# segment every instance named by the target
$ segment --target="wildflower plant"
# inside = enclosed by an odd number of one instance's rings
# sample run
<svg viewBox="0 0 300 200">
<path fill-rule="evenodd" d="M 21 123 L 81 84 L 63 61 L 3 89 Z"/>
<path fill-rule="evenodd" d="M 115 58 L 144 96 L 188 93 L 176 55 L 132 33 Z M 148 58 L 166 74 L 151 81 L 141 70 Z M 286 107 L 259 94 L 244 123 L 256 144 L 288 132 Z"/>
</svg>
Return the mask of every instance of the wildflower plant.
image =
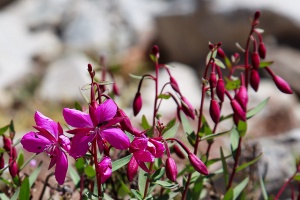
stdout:
<svg viewBox="0 0 300 200">
<path fill-rule="evenodd" d="M 46 178 L 40 196 L 42 200 L 46 187 L 50 187 L 52 191 L 61 191 L 64 199 L 71 198 L 73 190 L 81 199 L 205 199 L 214 197 L 218 199 L 235 199 L 246 195 L 246 188 L 250 177 L 244 176 L 242 180 L 236 178 L 237 173 L 243 171 L 258 160 L 262 154 L 245 163 L 239 163 L 242 152 L 243 141 L 247 131 L 247 121 L 259 112 L 267 104 L 268 98 L 253 108 L 248 108 L 249 91 L 251 86 L 254 91 L 259 90 L 260 78 L 258 71 L 263 70 L 269 73 L 278 89 L 283 93 L 292 94 L 293 92 L 287 82 L 272 71 L 270 67 L 273 61 L 265 61 L 267 51 L 262 38 L 262 29 L 257 28 L 259 24 L 260 12 L 256 12 L 251 22 L 251 28 L 244 48 L 238 45 L 241 55 L 236 52 L 230 59 L 224 51 L 221 43 L 209 43 L 208 48 L 209 52 L 206 60 L 204 72 L 202 78 L 200 107 L 195 109 L 186 97 L 182 93 L 177 80 L 172 75 L 172 68 L 159 62 L 159 46 L 153 46 L 150 56 L 155 68 L 155 75 L 149 74 L 134 77 L 140 80 L 136 93 L 133 97 L 132 109 L 135 117 L 143 110 L 142 85 L 144 81 L 151 81 L 155 83 L 153 100 L 154 104 L 151 123 L 143 115 L 140 127 L 133 127 L 131 120 L 123 109 L 119 107 L 112 97 L 109 88 L 112 83 L 112 92 L 116 95 L 121 93 L 116 82 L 111 83 L 106 81 L 106 76 L 112 74 L 105 66 L 102 58 L 102 75 L 98 77 L 92 65 L 88 64 L 88 70 L 91 80 L 88 87 L 90 94 L 86 105 L 82 106 L 75 102 L 75 108 L 64 108 L 62 112 L 67 127 L 64 131 L 61 125 L 37 111 L 34 117 L 36 123 L 34 127 L 37 131 L 30 131 L 21 138 L 20 142 L 25 150 L 36 154 L 25 162 L 23 153 L 17 153 L 16 146 L 20 141 L 13 143 L 15 134 L 13 123 L 0 129 L 0 134 L 3 139 L 3 147 L 0 152 L 0 174 L 8 168 L 12 180 L 1 177 L 1 181 L 6 183 L 9 190 L 3 190 L 0 194 L 1 199 L 30 199 L 30 191 L 37 179 L 41 169 L 42 161 L 31 174 L 21 172 L 35 155 L 45 152 L 50 159 L 49 169 L 56 165 L 54 174 L 58 185 L 53 187 L 47 182 L 52 173 Z M 213 159 L 209 158 L 214 142 L 220 135 L 230 134 L 230 155 L 224 155 L 223 147 L 219 148 L 221 158 Z M 177 106 L 177 116 L 164 125 L 164 113 L 160 112 L 161 102 L 173 100 Z M 159 89 L 159 70 L 166 70 L 170 79 Z M 218 125 L 224 121 L 233 120 L 233 125 L 228 131 L 218 132 Z M 221 174 L 224 179 L 223 193 L 213 187 L 213 182 Z M 298 173 L 298 169 L 293 176 L 283 186 L 275 198 L 279 198 L 282 192 Z M 215 171 L 210 170 L 210 165 L 220 162 L 222 169 Z M 222 112 L 224 106 L 231 108 L 231 114 L 225 116 Z M 268 198 L 263 182 L 260 181 L 261 189 L 265 199 Z M 206 151 L 200 152 L 199 147 L 204 143 L 208 143 Z M 209 113 L 204 113 L 204 103 L 209 103 Z M 196 129 L 191 125 L 191 121 L 196 121 Z M 167 85 L 171 85 L 171 91 L 166 90 Z M 8 157 L 8 162 L 3 158 L 6 153 Z M 67 191 L 71 191 L 68 197 L 64 195 Z M 244 62 L 239 63 L 242 54 Z M 209 101 L 205 102 L 205 97 L 209 97 Z M 212 120 L 212 126 L 207 121 Z M 231 159 L 234 165 L 229 165 Z M 178 128 L 182 126 L 183 132 Z M 224 69 L 228 72 L 224 75 Z"/>
</svg>

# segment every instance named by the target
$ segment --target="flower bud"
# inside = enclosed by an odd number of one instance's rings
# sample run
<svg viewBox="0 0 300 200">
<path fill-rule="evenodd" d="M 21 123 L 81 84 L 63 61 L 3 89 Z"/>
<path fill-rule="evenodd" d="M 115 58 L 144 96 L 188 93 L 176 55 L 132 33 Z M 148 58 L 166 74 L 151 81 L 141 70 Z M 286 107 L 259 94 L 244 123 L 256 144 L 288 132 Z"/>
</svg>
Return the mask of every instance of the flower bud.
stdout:
<svg viewBox="0 0 300 200">
<path fill-rule="evenodd" d="M 248 95 L 246 87 L 242 85 L 239 89 L 235 97 L 235 98 L 239 104 L 240 104 L 244 111 L 246 111 L 248 100 Z"/>
<path fill-rule="evenodd" d="M 3 146 L 6 151 L 10 152 L 12 144 L 11 139 L 7 137 L 3 136 Z"/>
<path fill-rule="evenodd" d="M 233 116 L 233 120 L 236 126 L 238 126 L 238 122 L 241 120 L 239 116 L 238 115 L 234 113 Z"/>
<path fill-rule="evenodd" d="M 1 154 L 0 155 L 0 170 L 4 168 L 5 164 L 3 153 Z"/>
<path fill-rule="evenodd" d="M 9 165 L 10 163 L 9 168 L 9 172 L 12 178 L 14 178 L 18 173 L 18 168 L 17 164 L 15 160 L 12 159 L 14 158 L 10 158 L 9 161 Z"/>
<path fill-rule="evenodd" d="M 131 182 L 132 182 L 134 177 L 137 173 L 138 169 L 138 164 L 134 156 L 132 156 L 128 164 L 127 169 L 127 177 L 130 183 Z"/>
<path fill-rule="evenodd" d="M 216 87 L 217 83 L 216 76 L 215 72 L 211 72 L 209 80 L 211 88 L 212 89 Z"/>
<path fill-rule="evenodd" d="M 188 157 L 191 164 L 193 166 L 195 170 L 202 174 L 207 175 L 208 175 L 208 171 L 205 165 L 195 154 L 189 153 Z"/>
<path fill-rule="evenodd" d="M 257 51 L 256 51 L 252 53 L 251 62 L 252 60 L 252 65 L 255 70 L 258 70 L 259 68 L 260 63 L 260 59 L 259 55 Z"/>
<path fill-rule="evenodd" d="M 88 71 L 91 72 L 93 71 L 92 66 L 89 62 L 88 67 Z"/>
<path fill-rule="evenodd" d="M 15 147 L 12 147 L 10 153 L 9 151 L 9 156 L 13 159 L 17 158 L 17 152 Z"/>
<path fill-rule="evenodd" d="M 195 118 L 194 112 L 194 108 L 193 107 L 187 99 L 183 96 L 182 97 L 182 103 L 183 101 L 182 105 L 182 109 L 184 113 L 188 116 L 193 119 Z"/>
<path fill-rule="evenodd" d="M 104 183 L 109 177 L 110 179 L 110 177 L 112 173 L 112 168 L 111 159 L 108 157 L 106 156 L 98 163 L 97 168 L 97 176 L 100 177 L 101 183 Z"/>
<path fill-rule="evenodd" d="M 265 59 L 266 55 L 266 48 L 264 43 L 262 42 L 260 42 L 258 49 L 258 51 L 260 58 Z"/>
<path fill-rule="evenodd" d="M 220 101 L 222 102 L 224 101 L 225 87 L 224 82 L 222 78 L 221 78 L 217 81 L 216 92 L 216 93 Z"/>
<path fill-rule="evenodd" d="M 212 98 L 210 105 L 210 114 L 211 118 L 216 125 L 219 121 L 220 117 L 220 107 L 217 101 L 213 99 Z"/>
<path fill-rule="evenodd" d="M 166 168 L 166 175 L 168 179 L 174 182 L 176 181 L 178 171 L 177 173 L 177 167 L 175 161 L 170 157 L 168 157 L 166 161 L 165 170 Z"/>
<path fill-rule="evenodd" d="M 152 54 L 157 58 L 159 58 L 159 47 L 156 45 L 155 44 L 152 48 Z"/>
<path fill-rule="evenodd" d="M 234 99 L 231 101 L 231 105 L 234 112 L 234 114 L 236 114 L 241 120 L 246 121 L 246 113 L 238 102 Z"/>
<path fill-rule="evenodd" d="M 184 154 L 178 145 L 175 144 L 173 147 L 173 150 L 174 152 L 179 158 L 184 159 L 185 159 L 185 155 Z"/>
<path fill-rule="evenodd" d="M 291 88 L 287 82 L 282 78 L 279 76 L 275 75 L 274 77 L 273 75 L 273 80 L 279 90 L 284 93 L 289 94 L 293 94 L 293 92 Z"/>
<path fill-rule="evenodd" d="M 140 111 L 142 107 L 142 98 L 140 92 L 137 92 L 134 99 L 133 104 L 133 108 L 134 116 L 136 116 Z"/>
<path fill-rule="evenodd" d="M 224 59 L 226 56 L 226 55 L 222 48 L 218 48 L 217 53 L 217 54 L 219 57 Z"/>
<path fill-rule="evenodd" d="M 171 86 L 175 92 L 179 93 L 180 94 L 179 86 L 177 82 L 174 78 L 175 77 L 170 76 L 170 82 Z"/>
<path fill-rule="evenodd" d="M 256 11 L 254 15 L 254 20 L 257 20 L 260 16 L 260 11 Z"/>
<path fill-rule="evenodd" d="M 250 84 L 252 88 L 256 91 L 258 91 L 260 81 L 260 77 L 258 71 L 256 70 L 251 70 L 250 79 Z"/>
<path fill-rule="evenodd" d="M 119 88 L 116 83 L 113 83 L 113 87 L 112 90 L 113 88 L 113 93 L 118 96 L 120 96 L 120 92 Z"/>
</svg>

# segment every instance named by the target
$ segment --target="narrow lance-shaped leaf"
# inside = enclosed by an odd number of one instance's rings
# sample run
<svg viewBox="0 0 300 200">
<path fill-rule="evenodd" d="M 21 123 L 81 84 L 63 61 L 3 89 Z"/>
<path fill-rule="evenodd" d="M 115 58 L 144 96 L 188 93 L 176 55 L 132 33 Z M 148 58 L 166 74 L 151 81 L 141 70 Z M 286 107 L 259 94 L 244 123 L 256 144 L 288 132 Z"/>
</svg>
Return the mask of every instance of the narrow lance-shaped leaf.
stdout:
<svg viewBox="0 0 300 200">
<path fill-rule="evenodd" d="M 142 121 L 141 125 L 144 130 L 150 129 L 151 127 L 145 115 L 142 116 Z"/>
<path fill-rule="evenodd" d="M 183 128 L 183 129 L 185 132 L 186 133 L 189 135 L 193 133 L 194 132 L 188 119 L 182 110 L 181 112 L 180 110 L 180 116 Z"/>
<path fill-rule="evenodd" d="M 163 134 L 163 138 L 166 139 L 175 137 L 175 136 L 177 132 L 179 127 L 179 123 L 176 123 L 175 125 Z"/>
<path fill-rule="evenodd" d="M 19 196 L 19 200 L 29 200 L 30 198 L 30 190 L 29 179 L 27 176 L 22 182 L 20 191 Z"/>
<path fill-rule="evenodd" d="M 228 172 L 227 165 L 224 155 L 222 148 L 221 146 L 220 148 L 220 152 L 222 164 L 223 170 L 223 172 L 225 183 L 226 186 L 228 183 Z"/>
<path fill-rule="evenodd" d="M 247 118 L 248 119 L 252 117 L 258 113 L 265 107 L 268 102 L 270 98 L 268 96 L 268 98 L 264 100 L 255 107 L 256 108 L 251 109 L 248 111 L 246 116 Z"/>
<path fill-rule="evenodd" d="M 262 154 L 263 153 L 259 154 L 259 156 L 254 159 L 253 160 L 248 162 L 241 165 L 237 168 L 236 172 L 238 172 L 255 163 L 261 158 Z"/>
<path fill-rule="evenodd" d="M 140 169 L 139 168 L 138 180 L 138 184 L 139 192 L 143 195 L 145 191 L 145 189 L 147 178 L 147 173 Z"/>
<path fill-rule="evenodd" d="M 72 166 L 71 167 L 70 165 L 68 170 L 71 178 L 74 184 L 77 185 L 80 181 L 80 177 L 76 171 Z"/>
<path fill-rule="evenodd" d="M 233 200 L 237 199 L 240 194 L 244 189 L 247 185 L 249 181 L 249 177 L 246 178 L 236 186 L 233 190 Z"/>
<path fill-rule="evenodd" d="M 36 169 L 30 174 L 29 178 L 30 188 L 32 187 L 38 176 L 41 170 L 42 162 L 42 160 L 38 165 Z"/>
<path fill-rule="evenodd" d="M 202 137 L 201 140 L 207 140 L 212 139 L 216 137 L 221 136 L 225 134 L 230 133 L 232 130 L 233 129 L 226 131 L 218 133 L 205 136 Z"/>
<path fill-rule="evenodd" d="M 130 160 L 132 156 L 132 154 L 131 154 L 127 156 L 117 160 L 113 162 L 112 163 L 112 172 L 113 172 L 126 165 Z"/>
</svg>

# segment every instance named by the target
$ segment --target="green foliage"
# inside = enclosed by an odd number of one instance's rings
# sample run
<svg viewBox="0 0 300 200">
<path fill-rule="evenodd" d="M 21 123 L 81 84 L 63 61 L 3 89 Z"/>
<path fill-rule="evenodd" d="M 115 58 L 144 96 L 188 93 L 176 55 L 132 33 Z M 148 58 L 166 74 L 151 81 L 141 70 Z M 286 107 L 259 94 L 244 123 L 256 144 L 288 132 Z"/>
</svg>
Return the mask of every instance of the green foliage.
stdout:
<svg viewBox="0 0 300 200">
<path fill-rule="evenodd" d="M 26 176 L 22 182 L 20 191 L 19 196 L 19 200 L 29 200 L 30 198 L 30 189 L 29 178 L 27 177 Z"/>
<path fill-rule="evenodd" d="M 113 162 L 112 163 L 112 172 L 113 172 L 126 165 L 130 160 L 132 156 L 132 154 L 131 154 L 127 156 L 117 160 Z"/>
</svg>

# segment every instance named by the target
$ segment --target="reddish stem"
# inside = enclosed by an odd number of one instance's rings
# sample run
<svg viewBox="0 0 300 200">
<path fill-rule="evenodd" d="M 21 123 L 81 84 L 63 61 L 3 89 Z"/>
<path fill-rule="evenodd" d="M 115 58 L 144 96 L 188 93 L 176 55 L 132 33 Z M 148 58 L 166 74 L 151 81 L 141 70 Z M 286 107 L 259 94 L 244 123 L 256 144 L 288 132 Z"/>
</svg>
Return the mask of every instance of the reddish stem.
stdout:
<svg viewBox="0 0 300 200">
<path fill-rule="evenodd" d="M 274 199 L 274 200 L 278 200 L 281 195 L 285 189 L 290 183 L 294 178 L 296 176 L 297 172 L 297 169 L 294 174 L 290 177 L 280 189 L 275 198 Z"/>
</svg>

